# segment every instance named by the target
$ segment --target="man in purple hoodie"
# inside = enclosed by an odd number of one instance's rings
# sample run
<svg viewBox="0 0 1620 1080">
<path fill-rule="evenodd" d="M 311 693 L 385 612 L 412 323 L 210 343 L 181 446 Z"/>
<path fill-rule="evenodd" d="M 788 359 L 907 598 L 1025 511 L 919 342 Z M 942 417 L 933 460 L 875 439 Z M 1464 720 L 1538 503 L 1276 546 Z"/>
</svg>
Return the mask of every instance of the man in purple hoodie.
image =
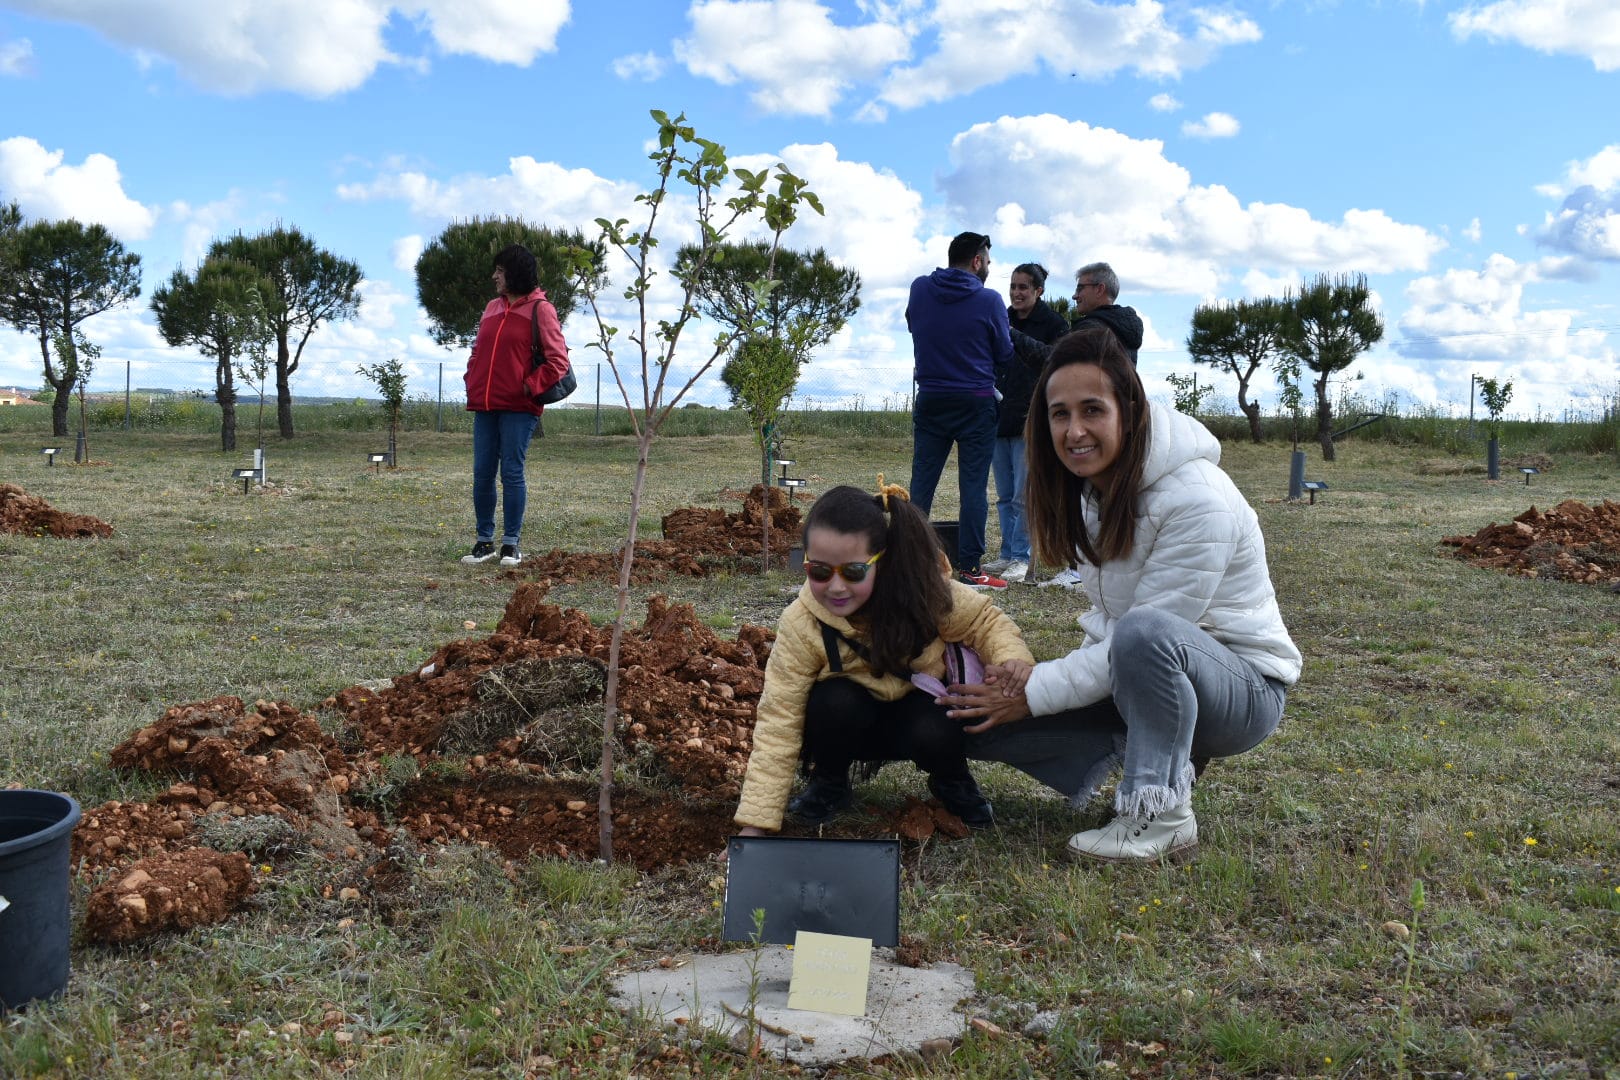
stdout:
<svg viewBox="0 0 1620 1080">
<path fill-rule="evenodd" d="M 997 431 L 996 377 L 1013 356 L 1006 305 L 998 293 L 983 286 L 989 274 L 991 242 L 989 236 L 966 231 L 953 239 L 948 250 L 948 266 L 913 280 L 905 316 L 914 345 L 914 377 L 917 387 L 913 410 L 914 445 L 911 478 L 911 501 L 927 515 L 952 445 L 957 447 L 960 506 L 957 564 L 962 582 L 977 588 L 1006 588 L 1006 582 L 981 570 L 988 510 L 988 479 Z"/>
</svg>

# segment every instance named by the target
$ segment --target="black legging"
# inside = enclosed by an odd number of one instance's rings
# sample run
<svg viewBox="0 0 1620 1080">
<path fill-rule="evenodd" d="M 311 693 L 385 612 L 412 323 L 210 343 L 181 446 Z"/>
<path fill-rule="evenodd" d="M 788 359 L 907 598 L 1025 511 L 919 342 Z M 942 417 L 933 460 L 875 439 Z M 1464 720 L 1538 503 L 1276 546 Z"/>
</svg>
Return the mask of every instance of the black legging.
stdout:
<svg viewBox="0 0 1620 1080">
<path fill-rule="evenodd" d="M 804 754 L 816 776 L 834 779 L 846 776 L 853 761 L 909 760 L 932 777 L 942 780 L 969 778 L 965 734 L 960 723 L 946 716 L 946 707 L 936 704 L 930 694 L 915 689 L 894 702 L 880 700 L 852 679 L 836 677 L 817 682 L 808 696 L 804 733 Z"/>
</svg>

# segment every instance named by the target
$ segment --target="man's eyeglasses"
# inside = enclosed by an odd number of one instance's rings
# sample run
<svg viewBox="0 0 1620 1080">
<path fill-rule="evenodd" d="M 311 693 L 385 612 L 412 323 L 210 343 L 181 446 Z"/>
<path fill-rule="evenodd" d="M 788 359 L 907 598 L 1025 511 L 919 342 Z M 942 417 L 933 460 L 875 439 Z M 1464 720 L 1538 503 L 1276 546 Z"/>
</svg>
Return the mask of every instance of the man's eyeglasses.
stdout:
<svg viewBox="0 0 1620 1080">
<path fill-rule="evenodd" d="M 1102 283 L 1094 282 L 1079 282 L 1076 287 L 1076 294 L 1082 291 L 1086 288 L 1095 286 L 1100 287 Z"/>
<path fill-rule="evenodd" d="M 864 562 L 851 562 L 837 565 L 807 560 L 804 564 L 805 573 L 809 579 L 818 583 L 825 583 L 831 580 L 835 573 L 850 584 L 858 584 L 866 578 L 870 569 L 880 558 L 883 553 L 879 552 Z"/>
</svg>

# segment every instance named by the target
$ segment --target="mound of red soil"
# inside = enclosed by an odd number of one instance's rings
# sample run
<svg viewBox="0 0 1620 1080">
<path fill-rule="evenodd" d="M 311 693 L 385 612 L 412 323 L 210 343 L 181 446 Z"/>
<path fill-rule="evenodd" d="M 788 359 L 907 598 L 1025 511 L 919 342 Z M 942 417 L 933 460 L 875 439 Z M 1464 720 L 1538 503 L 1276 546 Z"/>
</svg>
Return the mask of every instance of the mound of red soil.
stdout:
<svg viewBox="0 0 1620 1080">
<path fill-rule="evenodd" d="M 773 558 L 785 558 L 788 550 L 798 542 L 803 517 L 793 504 L 788 489 L 756 485 L 745 495 L 741 512 L 728 512 L 718 508 L 684 507 L 667 514 L 661 522 L 664 540 L 637 540 L 632 582 L 640 584 L 662 580 L 672 574 L 693 577 L 705 577 L 713 567 L 746 558 L 758 559 L 762 549 L 764 519 L 768 503 L 770 518 L 770 549 Z M 508 572 L 514 578 L 533 578 L 569 583 L 584 579 L 615 579 L 621 570 L 619 553 L 575 553 L 555 549 L 543 555 L 526 555 L 521 569 Z"/>
<path fill-rule="evenodd" d="M 117 882 L 105 884 L 93 891 L 87 905 L 85 928 L 90 940 L 108 943 L 128 942 L 162 930 L 183 929 L 217 922 L 229 915 L 254 888 L 250 862 L 243 853 L 223 853 L 206 848 L 191 848 L 170 857 L 138 861 Z"/>
<path fill-rule="evenodd" d="M 23 488 L 12 484 L 0 484 L 0 532 L 13 534 L 57 537 L 61 538 L 110 537 L 114 532 L 109 525 L 92 516 L 62 512 L 52 507 L 45 499 L 28 494 Z"/>
<path fill-rule="evenodd" d="M 1507 524 L 1492 523 L 1473 535 L 1444 537 L 1440 543 L 1457 548 L 1457 556 L 1477 565 L 1501 569 L 1533 578 L 1540 577 L 1590 584 L 1620 586 L 1620 503 L 1606 500 L 1595 508 L 1575 500 L 1566 500 L 1543 514 L 1533 506 Z"/>
</svg>

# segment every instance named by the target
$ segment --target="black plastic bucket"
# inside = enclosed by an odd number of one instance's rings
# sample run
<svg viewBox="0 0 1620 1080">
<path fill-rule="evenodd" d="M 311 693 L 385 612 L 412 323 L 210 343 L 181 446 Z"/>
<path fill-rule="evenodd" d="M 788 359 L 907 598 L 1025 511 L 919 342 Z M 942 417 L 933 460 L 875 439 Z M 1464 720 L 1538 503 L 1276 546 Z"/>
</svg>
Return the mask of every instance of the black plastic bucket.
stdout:
<svg viewBox="0 0 1620 1080">
<path fill-rule="evenodd" d="M 0 790 L 0 958 L 0 1012 L 18 1008 L 30 1001 L 55 996 L 65 989 L 69 976 L 69 873 L 71 832 L 82 814 L 78 803 L 68 795 L 34 790 Z"/>
<path fill-rule="evenodd" d="M 933 529 L 953 568 L 961 569 L 958 564 L 959 558 L 958 546 L 959 542 L 959 522 L 955 520 L 932 522 Z"/>
</svg>

